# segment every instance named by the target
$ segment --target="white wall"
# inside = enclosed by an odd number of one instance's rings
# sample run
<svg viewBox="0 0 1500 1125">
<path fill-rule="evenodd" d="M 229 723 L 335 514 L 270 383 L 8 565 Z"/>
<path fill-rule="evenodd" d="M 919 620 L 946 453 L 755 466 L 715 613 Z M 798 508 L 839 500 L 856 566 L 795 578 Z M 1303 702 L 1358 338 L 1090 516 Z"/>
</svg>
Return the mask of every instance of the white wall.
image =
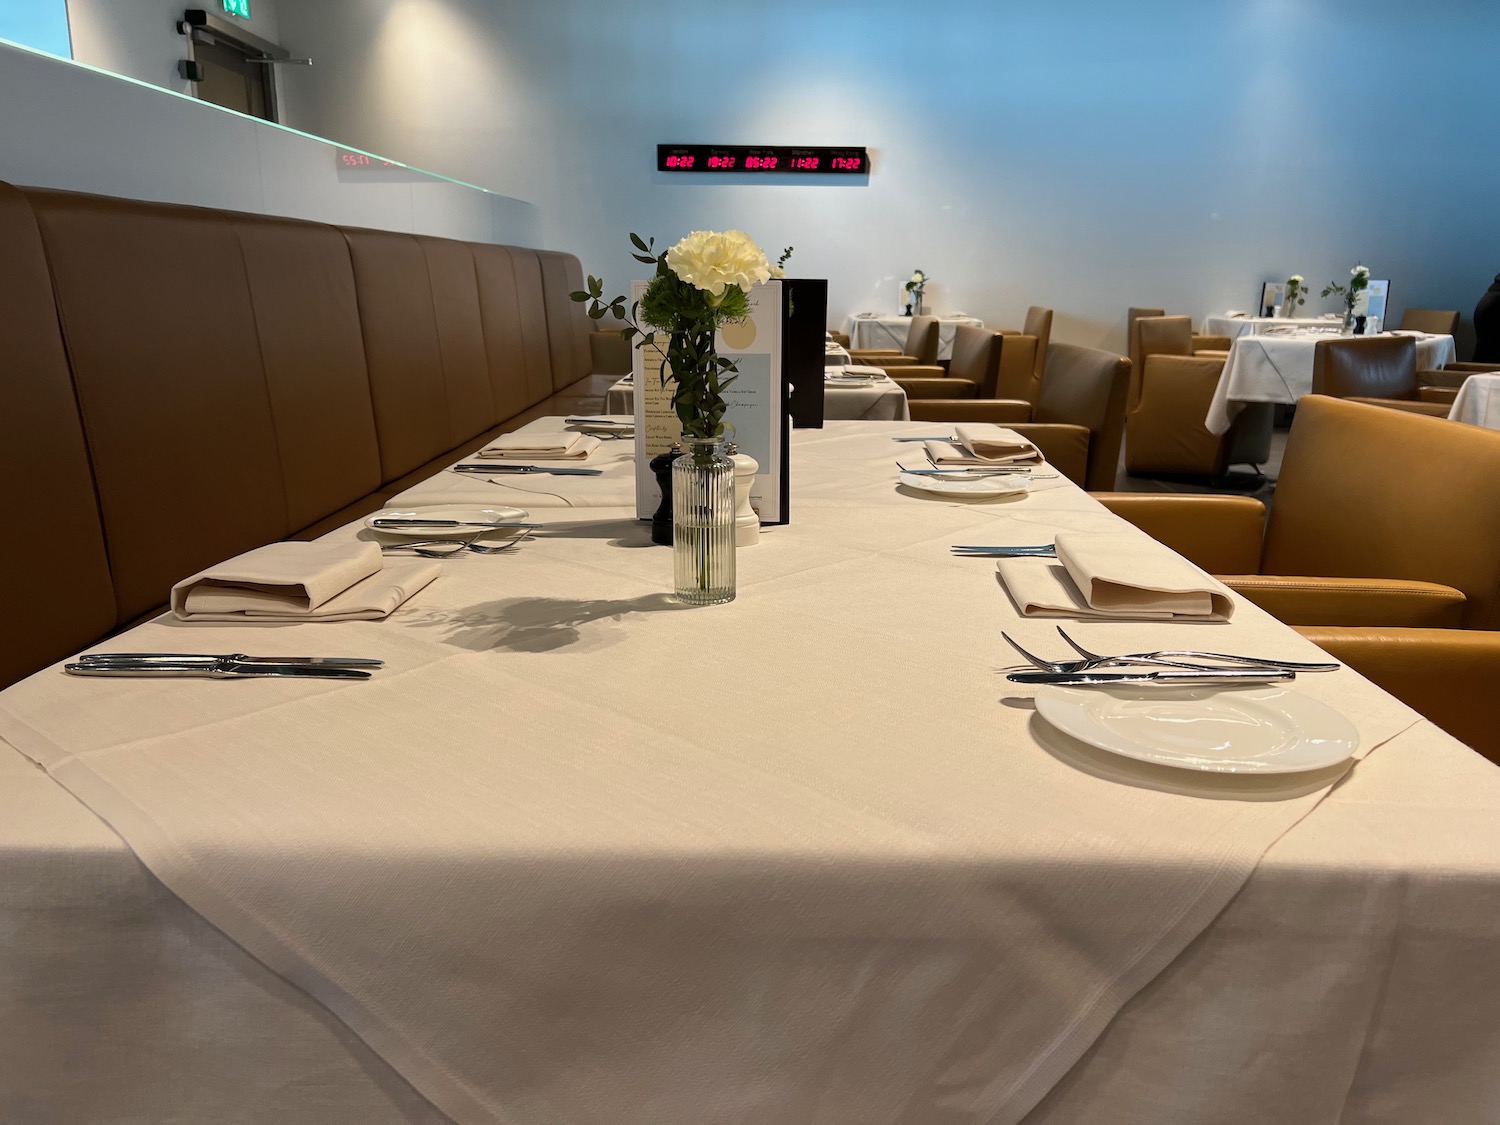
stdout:
<svg viewBox="0 0 1500 1125">
<path fill-rule="evenodd" d="M 1493 0 L 1236 0 L 1068 0 L 1026 5 L 960 0 L 925 9 L 906 0 L 765 0 L 735 5 L 669 0 L 630 5 L 577 0 L 308 0 L 279 10 L 282 37 L 319 60 L 311 70 L 285 76 L 302 126 L 543 204 L 543 242 L 576 252 L 615 289 L 639 272 L 625 248 L 628 230 L 670 241 L 691 228 L 741 226 L 772 250 L 795 243 L 794 273 L 830 278 L 830 320 L 860 309 L 891 309 L 898 281 L 918 266 L 934 277 L 928 304 L 1015 327 L 1031 302 L 1058 309 L 1058 338 L 1121 347 L 1126 305 L 1157 305 L 1194 315 L 1253 304 L 1261 281 L 1300 272 L 1320 287 L 1360 260 L 1391 281 L 1393 312 L 1409 304 L 1470 310 L 1500 265 L 1500 210 L 1492 202 L 1500 168 L 1491 122 L 1500 8 Z M 653 171 L 657 142 L 868 144 L 875 159 L 868 185 L 749 180 L 711 182 Z"/>
<path fill-rule="evenodd" d="M 341 172 L 335 145 L 140 82 L 0 43 L 0 179 L 12 183 L 280 215 L 334 223 L 427 233 L 471 240 L 540 245 L 537 209 L 523 201 L 409 170 L 373 174 Z"/>
</svg>

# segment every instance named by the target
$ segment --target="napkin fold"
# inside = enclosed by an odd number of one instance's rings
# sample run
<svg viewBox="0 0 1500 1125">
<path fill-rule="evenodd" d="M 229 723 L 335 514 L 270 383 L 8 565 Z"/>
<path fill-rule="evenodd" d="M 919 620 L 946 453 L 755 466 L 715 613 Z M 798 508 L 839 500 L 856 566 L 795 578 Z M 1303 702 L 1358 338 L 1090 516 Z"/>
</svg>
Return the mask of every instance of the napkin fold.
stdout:
<svg viewBox="0 0 1500 1125">
<path fill-rule="evenodd" d="M 601 443 L 599 438 L 575 431 L 557 430 L 553 431 L 528 431 L 502 435 L 475 455 L 481 458 L 517 458 L 535 460 L 585 460 Z"/>
<path fill-rule="evenodd" d="M 441 570 L 436 561 L 422 560 L 384 562 L 378 544 L 363 542 L 279 542 L 252 550 L 201 572 L 175 585 L 171 593 L 171 609 L 178 618 L 188 621 L 301 620 L 337 621 L 383 619 L 434 579 Z"/>
<path fill-rule="evenodd" d="M 1163 545 L 1139 534 L 1058 532 L 1055 538 L 1057 559 L 1001 559 L 996 563 L 1000 580 L 1023 615 L 1122 619 L 1228 621 L 1233 614 L 1233 600 L 1206 573 Z"/>
<path fill-rule="evenodd" d="M 971 424 L 959 424 L 954 427 L 956 442 L 926 442 L 925 447 L 929 459 L 936 465 L 982 465 L 1039 463 L 1042 459 L 1039 449 L 1030 441 L 1013 430 L 993 424 L 975 423 Z"/>
</svg>

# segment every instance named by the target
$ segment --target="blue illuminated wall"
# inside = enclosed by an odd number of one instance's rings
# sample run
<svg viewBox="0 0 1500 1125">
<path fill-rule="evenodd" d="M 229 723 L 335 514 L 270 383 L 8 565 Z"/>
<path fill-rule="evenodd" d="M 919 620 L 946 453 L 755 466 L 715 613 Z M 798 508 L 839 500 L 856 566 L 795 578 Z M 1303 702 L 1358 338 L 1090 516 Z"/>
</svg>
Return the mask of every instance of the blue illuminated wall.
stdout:
<svg viewBox="0 0 1500 1125">
<path fill-rule="evenodd" d="M 1413 304 L 1469 310 L 1500 268 L 1500 153 L 1493 118 L 1500 8 L 1496 0 L 1236 0 L 1232 4 L 1194 0 L 960 0 L 928 6 L 905 0 L 762 0 L 744 5 L 675 0 L 623 5 L 580 0 L 328 0 L 282 7 L 283 38 L 320 62 L 293 75 L 302 126 L 540 203 L 548 243 L 572 250 L 613 284 L 635 274 L 624 235 L 631 229 L 670 239 L 693 227 L 739 225 L 773 247 L 796 244 L 795 271 L 830 278 L 831 314 L 894 307 L 897 281 L 918 266 L 936 278 L 928 302 L 1017 328 L 1029 303 L 1056 307 L 1058 338 L 1122 346 L 1126 305 L 1157 305 L 1193 315 L 1252 305 L 1262 280 L 1300 272 L 1319 287 L 1361 260 L 1392 281 L 1392 308 Z M 704 182 L 654 172 L 657 142 L 868 144 L 875 160 L 868 187 Z"/>
<path fill-rule="evenodd" d="M 64 57 L 72 57 L 66 0 L 0 0 L 0 38 Z"/>
</svg>

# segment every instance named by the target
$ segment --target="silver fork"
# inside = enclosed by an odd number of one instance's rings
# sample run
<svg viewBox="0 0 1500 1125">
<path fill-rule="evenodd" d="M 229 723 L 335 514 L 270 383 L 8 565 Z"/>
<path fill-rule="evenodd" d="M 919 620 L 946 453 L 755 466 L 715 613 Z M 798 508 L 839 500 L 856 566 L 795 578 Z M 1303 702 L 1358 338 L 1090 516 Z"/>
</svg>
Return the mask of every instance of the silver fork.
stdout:
<svg viewBox="0 0 1500 1125">
<path fill-rule="evenodd" d="M 1213 660 L 1251 667 L 1281 669 L 1298 672 L 1336 671 L 1342 666 L 1336 662 L 1303 662 L 1270 658 L 1261 658 L 1191 650 L 1162 650 L 1150 653 L 1132 654 L 1110 658 L 1092 652 L 1077 642 L 1058 625 L 1057 631 L 1064 641 L 1088 660 L 1111 660 L 1135 662 L 1170 663 L 1170 658 Z"/>
<path fill-rule="evenodd" d="M 1201 671 L 1205 670 L 1204 666 L 1152 658 L 1093 656 L 1086 659 L 1066 661 L 1049 661 L 1026 650 L 1007 634 L 1002 631 L 1000 636 L 1013 648 L 1032 664 L 1046 671 L 1061 674 L 1075 674 L 1090 671 L 1098 668 L 1122 665 L 1145 665 Z"/>
<path fill-rule="evenodd" d="M 382 552 L 401 552 L 406 551 L 428 558 L 446 558 L 462 554 L 465 550 L 478 554 L 495 554 L 508 551 L 530 538 L 530 534 L 523 534 L 500 544 L 479 544 L 474 538 L 423 540 L 405 543 L 382 545 Z"/>
</svg>

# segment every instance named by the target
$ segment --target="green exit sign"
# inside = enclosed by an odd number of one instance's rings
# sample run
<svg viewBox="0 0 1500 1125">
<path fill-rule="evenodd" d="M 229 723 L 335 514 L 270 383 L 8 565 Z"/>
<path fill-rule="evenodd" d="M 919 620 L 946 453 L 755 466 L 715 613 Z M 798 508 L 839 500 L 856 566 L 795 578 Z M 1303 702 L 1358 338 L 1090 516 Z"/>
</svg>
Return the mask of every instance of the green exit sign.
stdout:
<svg viewBox="0 0 1500 1125">
<path fill-rule="evenodd" d="M 251 18 L 250 0 L 222 0 L 222 6 L 225 13 L 247 19 Z"/>
</svg>

